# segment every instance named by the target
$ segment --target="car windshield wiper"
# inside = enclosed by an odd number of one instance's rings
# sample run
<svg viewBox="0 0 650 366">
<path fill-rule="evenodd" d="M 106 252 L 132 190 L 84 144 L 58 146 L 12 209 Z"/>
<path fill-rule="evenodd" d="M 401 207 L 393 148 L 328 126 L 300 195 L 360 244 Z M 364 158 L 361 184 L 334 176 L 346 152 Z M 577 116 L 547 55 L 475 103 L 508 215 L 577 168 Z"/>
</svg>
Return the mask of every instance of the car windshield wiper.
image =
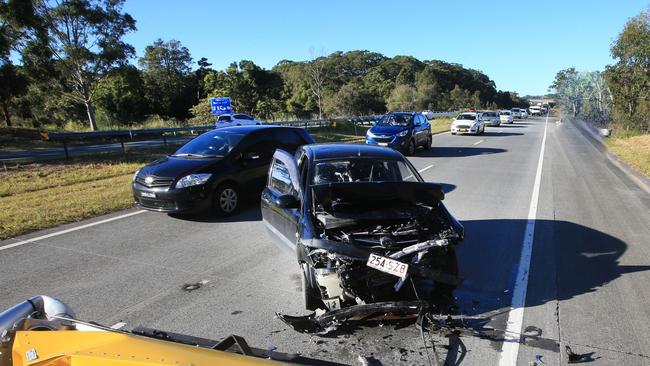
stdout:
<svg viewBox="0 0 650 366">
<path fill-rule="evenodd" d="M 216 158 L 221 156 L 213 155 L 194 154 L 190 153 L 180 153 L 178 154 L 174 154 L 171 156 L 175 157 L 179 157 L 198 158 Z"/>
</svg>

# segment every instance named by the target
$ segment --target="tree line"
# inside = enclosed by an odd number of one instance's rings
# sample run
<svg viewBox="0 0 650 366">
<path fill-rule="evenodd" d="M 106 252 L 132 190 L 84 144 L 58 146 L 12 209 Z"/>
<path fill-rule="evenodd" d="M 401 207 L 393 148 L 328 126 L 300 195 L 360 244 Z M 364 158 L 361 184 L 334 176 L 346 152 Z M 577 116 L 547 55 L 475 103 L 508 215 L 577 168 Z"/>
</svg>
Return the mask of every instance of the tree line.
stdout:
<svg viewBox="0 0 650 366">
<path fill-rule="evenodd" d="M 101 125 L 128 125 L 141 122 L 151 116 L 204 124 L 211 121 L 209 99 L 218 96 L 231 96 L 234 109 L 264 119 L 293 118 L 317 118 L 384 113 L 388 110 L 456 110 L 462 108 L 505 108 L 528 105 L 516 93 L 498 90 L 492 80 L 482 72 L 439 60 L 421 60 L 408 56 L 387 57 L 379 53 L 366 51 L 335 52 L 305 61 L 282 60 L 268 71 L 249 60 L 234 62 L 224 70 L 215 70 L 205 57 L 194 62 L 189 50 L 176 40 L 155 40 L 136 61 L 135 49 L 123 40 L 125 35 L 136 30 L 136 20 L 122 10 L 124 0 L 0 0 L 0 103 L 5 125 L 19 124 L 36 127 L 53 125 L 62 126 L 71 122 L 82 123 L 94 131 Z"/>
<path fill-rule="evenodd" d="M 576 118 L 588 119 L 603 124 L 612 122 L 626 129 L 643 133 L 650 133 L 650 12 L 642 12 L 627 22 L 610 49 L 611 54 L 616 62 L 606 67 L 604 71 L 577 71 L 574 67 L 559 71 L 549 89 L 554 92 L 558 103 L 564 114 Z"/>
</svg>

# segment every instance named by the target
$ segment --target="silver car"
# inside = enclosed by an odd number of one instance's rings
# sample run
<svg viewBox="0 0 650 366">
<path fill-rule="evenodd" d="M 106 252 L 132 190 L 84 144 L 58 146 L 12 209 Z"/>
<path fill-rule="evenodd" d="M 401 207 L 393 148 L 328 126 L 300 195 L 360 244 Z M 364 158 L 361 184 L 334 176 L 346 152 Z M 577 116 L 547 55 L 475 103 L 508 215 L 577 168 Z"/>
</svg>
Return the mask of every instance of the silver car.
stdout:
<svg viewBox="0 0 650 366">
<path fill-rule="evenodd" d="M 486 127 L 487 126 L 500 126 L 501 122 L 499 114 L 499 112 L 495 111 L 487 111 L 483 113 L 482 114 L 482 119 Z"/>
</svg>

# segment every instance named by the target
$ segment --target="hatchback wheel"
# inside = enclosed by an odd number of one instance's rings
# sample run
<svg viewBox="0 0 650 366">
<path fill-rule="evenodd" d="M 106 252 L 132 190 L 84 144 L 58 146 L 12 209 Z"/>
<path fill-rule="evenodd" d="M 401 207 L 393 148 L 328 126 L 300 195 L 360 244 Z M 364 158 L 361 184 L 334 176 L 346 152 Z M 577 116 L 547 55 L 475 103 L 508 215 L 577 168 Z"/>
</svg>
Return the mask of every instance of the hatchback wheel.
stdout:
<svg viewBox="0 0 650 366">
<path fill-rule="evenodd" d="M 433 136 L 429 135 L 425 147 L 426 150 L 430 150 L 432 147 L 432 137 Z"/>
<path fill-rule="evenodd" d="M 239 195 L 237 189 L 232 185 L 228 184 L 224 184 L 217 188 L 214 194 L 214 208 L 217 214 L 221 216 L 228 216 L 232 214 L 236 211 L 239 206 Z"/>
</svg>

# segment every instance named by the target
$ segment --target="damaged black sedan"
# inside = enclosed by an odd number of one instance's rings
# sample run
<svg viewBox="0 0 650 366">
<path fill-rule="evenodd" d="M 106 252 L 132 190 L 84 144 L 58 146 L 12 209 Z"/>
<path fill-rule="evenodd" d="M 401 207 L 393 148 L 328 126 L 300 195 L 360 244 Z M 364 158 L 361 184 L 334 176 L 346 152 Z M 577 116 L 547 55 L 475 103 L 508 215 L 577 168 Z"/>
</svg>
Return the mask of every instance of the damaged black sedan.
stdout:
<svg viewBox="0 0 650 366">
<path fill-rule="evenodd" d="M 440 184 L 424 182 L 418 172 L 403 155 L 389 148 L 350 144 L 314 144 L 301 147 L 294 155 L 277 149 L 270 167 L 267 185 L 262 194 L 261 204 L 264 223 L 270 232 L 282 245 L 296 255 L 301 269 L 305 307 L 309 310 L 322 309 L 331 313 L 355 306 L 361 309 L 371 309 L 370 304 L 393 303 L 412 300 L 429 301 L 438 296 L 448 296 L 458 283 L 458 268 L 454 248 L 464 237 L 463 227 L 448 211 L 442 203 L 444 193 Z"/>
</svg>

